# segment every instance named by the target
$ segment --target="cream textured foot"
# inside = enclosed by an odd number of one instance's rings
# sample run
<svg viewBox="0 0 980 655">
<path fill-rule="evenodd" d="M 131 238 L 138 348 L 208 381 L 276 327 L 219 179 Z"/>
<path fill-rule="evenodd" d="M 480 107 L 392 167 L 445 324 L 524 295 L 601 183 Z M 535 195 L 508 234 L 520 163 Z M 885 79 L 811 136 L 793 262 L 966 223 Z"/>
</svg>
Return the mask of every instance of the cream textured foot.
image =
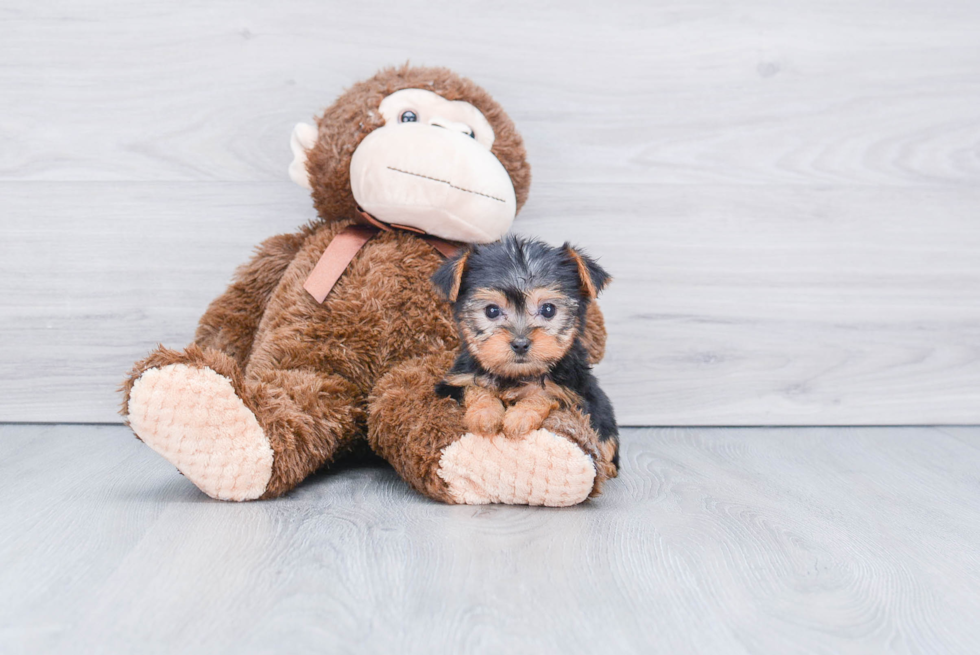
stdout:
<svg viewBox="0 0 980 655">
<path fill-rule="evenodd" d="M 229 379 L 208 368 L 193 368 L 181 363 L 146 370 L 133 386 L 128 404 L 130 425 L 141 440 L 174 465 L 203 492 L 215 499 L 238 501 L 256 499 L 264 493 L 272 473 L 273 453 L 268 440 L 253 414 L 236 394 Z"/>
<path fill-rule="evenodd" d="M 457 503 L 468 504 L 501 503 L 560 507 L 578 504 L 588 497 L 593 487 L 596 471 L 592 458 L 570 440 L 540 428 L 521 439 L 509 439 L 501 435 L 490 437 L 467 434 L 443 450 L 438 475 L 447 483 L 450 495 Z"/>
</svg>

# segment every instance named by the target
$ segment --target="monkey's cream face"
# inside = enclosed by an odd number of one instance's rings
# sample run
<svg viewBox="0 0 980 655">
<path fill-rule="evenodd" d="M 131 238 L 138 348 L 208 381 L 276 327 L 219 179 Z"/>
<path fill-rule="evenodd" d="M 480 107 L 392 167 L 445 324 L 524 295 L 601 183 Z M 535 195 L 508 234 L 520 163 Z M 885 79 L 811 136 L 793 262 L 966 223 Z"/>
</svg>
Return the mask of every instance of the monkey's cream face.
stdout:
<svg viewBox="0 0 980 655">
<path fill-rule="evenodd" d="M 509 175 L 490 150 L 495 136 L 489 123 L 480 111 L 466 101 L 451 102 L 432 92 L 420 89 L 405 89 L 387 96 L 378 108 L 386 124 L 368 135 L 354 152 L 350 170 L 353 197 L 363 209 L 381 221 L 413 227 L 443 238 L 474 243 L 493 242 L 507 232 L 514 218 L 516 205 L 515 193 Z"/>
<path fill-rule="evenodd" d="M 476 107 L 464 101 L 449 101 L 434 92 L 421 89 L 405 89 L 386 96 L 378 108 L 385 124 L 365 137 L 353 153 L 350 168 L 351 189 L 358 206 L 381 221 L 418 229 L 438 237 L 470 243 L 494 242 L 508 231 L 516 214 L 515 190 L 507 171 L 491 151 L 495 136 L 490 124 Z M 298 130 L 294 135 L 294 153 L 310 147 L 315 140 L 315 133 L 303 135 Z"/>
</svg>

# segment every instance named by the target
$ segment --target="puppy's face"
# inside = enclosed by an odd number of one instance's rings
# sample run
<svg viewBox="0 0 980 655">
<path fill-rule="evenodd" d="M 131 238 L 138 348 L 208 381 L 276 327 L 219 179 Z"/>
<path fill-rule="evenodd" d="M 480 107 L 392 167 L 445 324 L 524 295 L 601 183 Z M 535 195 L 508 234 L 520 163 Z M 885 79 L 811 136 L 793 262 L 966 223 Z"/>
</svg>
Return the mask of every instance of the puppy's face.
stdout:
<svg viewBox="0 0 980 655">
<path fill-rule="evenodd" d="M 593 260 L 566 243 L 558 249 L 536 240 L 511 236 L 491 244 L 476 246 L 444 264 L 433 277 L 434 284 L 453 305 L 462 340 L 470 353 L 484 369 L 498 376 L 509 379 L 543 375 L 573 348 L 588 305 L 609 280 L 608 274 Z"/>
<path fill-rule="evenodd" d="M 565 293 L 556 285 L 525 289 L 490 287 L 479 287 L 468 290 L 458 301 L 457 319 L 465 346 L 482 367 L 493 374 L 506 378 L 517 378 L 542 375 L 568 352 L 578 334 L 577 317 L 580 300 Z"/>
</svg>

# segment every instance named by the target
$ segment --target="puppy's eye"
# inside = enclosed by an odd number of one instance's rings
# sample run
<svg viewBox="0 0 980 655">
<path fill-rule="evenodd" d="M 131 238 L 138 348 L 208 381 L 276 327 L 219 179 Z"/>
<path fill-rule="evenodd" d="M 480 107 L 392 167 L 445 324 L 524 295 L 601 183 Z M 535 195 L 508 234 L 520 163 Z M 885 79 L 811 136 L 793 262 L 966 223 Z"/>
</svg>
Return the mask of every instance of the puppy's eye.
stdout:
<svg viewBox="0 0 980 655">
<path fill-rule="evenodd" d="M 539 311 L 541 316 L 546 319 L 550 319 L 554 317 L 556 313 L 556 306 L 551 303 L 546 303 L 541 306 Z"/>
<path fill-rule="evenodd" d="M 403 123 L 412 122 L 417 122 L 418 118 L 417 113 L 411 110 L 407 110 L 402 112 L 399 118 L 399 122 Z"/>
<path fill-rule="evenodd" d="M 488 319 L 495 319 L 499 317 L 501 313 L 500 307 L 492 304 L 485 307 L 485 314 Z"/>
</svg>

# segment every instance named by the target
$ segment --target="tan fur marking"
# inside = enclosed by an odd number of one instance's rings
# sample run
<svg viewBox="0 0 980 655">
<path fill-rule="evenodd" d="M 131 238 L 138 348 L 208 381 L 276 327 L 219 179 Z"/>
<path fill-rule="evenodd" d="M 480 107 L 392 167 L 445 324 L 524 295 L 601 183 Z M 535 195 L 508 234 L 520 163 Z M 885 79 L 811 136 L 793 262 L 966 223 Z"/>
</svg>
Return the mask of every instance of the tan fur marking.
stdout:
<svg viewBox="0 0 980 655">
<path fill-rule="evenodd" d="M 540 376 L 547 372 L 547 367 L 536 361 L 532 360 L 524 362 L 506 362 L 494 368 L 492 372 L 506 379 L 517 379 Z"/>
<path fill-rule="evenodd" d="M 480 338 L 469 324 L 464 323 L 459 326 L 460 336 L 464 344 L 470 349 L 471 353 L 476 353 L 470 345 L 477 343 Z"/>
<path fill-rule="evenodd" d="M 506 330 L 506 323 L 505 319 L 491 320 L 485 316 L 485 307 L 490 304 L 499 305 L 507 315 L 512 311 L 502 293 L 489 289 L 479 289 L 470 294 L 466 302 L 460 328 L 462 338 L 472 354 L 479 359 L 479 344 Z"/>
<path fill-rule="evenodd" d="M 477 384 L 475 375 L 471 374 L 455 374 L 447 376 L 444 380 L 445 383 L 454 386 L 461 387 L 476 386 Z"/>
<path fill-rule="evenodd" d="M 598 447 L 601 458 L 599 464 L 603 469 L 608 478 L 614 478 L 618 476 L 618 470 L 612 463 L 614 457 L 617 451 L 617 443 L 612 439 L 603 442 L 599 442 Z"/>
<path fill-rule="evenodd" d="M 543 387 L 527 385 L 529 392 L 515 404 L 507 410 L 503 418 L 503 431 L 505 436 L 509 438 L 520 438 L 532 431 L 540 428 L 553 409 L 557 409 L 559 404 Z"/>
<path fill-rule="evenodd" d="M 495 374 L 508 379 L 516 379 L 544 374 L 552 364 L 563 356 L 574 341 L 574 334 L 555 337 L 539 327 L 533 330 L 530 336 L 532 345 L 527 355 L 527 360 L 522 362 L 515 361 L 515 356 L 510 345 L 513 336 L 506 330 L 497 331 L 487 336 L 476 337 L 467 325 L 462 327 L 461 334 L 468 349 L 484 368 Z"/>
<path fill-rule="evenodd" d="M 480 363 L 489 371 L 497 373 L 512 364 L 513 352 L 510 345 L 511 335 L 505 330 L 494 333 L 479 343 L 467 343 L 471 351 Z"/>
<path fill-rule="evenodd" d="M 585 346 L 589 356 L 589 363 L 593 365 L 598 364 L 604 356 L 605 346 L 607 336 L 604 323 L 604 319 L 600 309 L 597 303 L 591 302 L 587 308 L 585 329 L 582 334 L 582 343 Z"/>
<path fill-rule="evenodd" d="M 461 336 L 468 349 L 484 368 L 502 377 L 511 379 L 544 374 L 551 365 L 567 353 L 577 334 L 577 329 L 574 325 L 574 301 L 552 287 L 533 289 L 527 295 L 527 317 L 516 317 L 516 311 L 502 292 L 494 289 L 476 289 L 469 295 L 461 328 Z M 530 337 L 532 346 L 523 362 L 516 361 L 509 342 L 514 338 L 515 318 L 517 325 L 531 325 Z M 556 304 L 557 312 L 552 319 L 546 319 L 537 314 L 539 308 L 545 301 Z M 485 318 L 484 309 L 489 304 L 498 305 L 504 311 L 504 316 L 496 320 Z"/>
<path fill-rule="evenodd" d="M 471 251 L 465 251 L 459 258 L 455 264 L 453 269 L 454 275 L 454 281 L 447 299 L 451 302 L 456 302 L 458 295 L 465 267 Z"/>
<path fill-rule="evenodd" d="M 545 379 L 545 391 L 558 402 L 561 407 L 565 409 L 580 407 L 584 405 L 582 398 L 570 390 L 557 384 L 549 379 Z"/>
<path fill-rule="evenodd" d="M 464 400 L 466 407 L 465 421 L 470 432 L 486 436 L 490 436 L 500 433 L 505 414 L 504 406 L 498 397 L 490 391 L 478 386 L 468 386 L 464 393 Z"/>
<path fill-rule="evenodd" d="M 538 327 L 530 335 L 532 345 L 529 353 L 534 359 L 545 367 L 561 359 L 567 352 L 574 341 L 574 327 L 571 334 L 565 333 L 556 336 Z"/>
<path fill-rule="evenodd" d="M 472 299 L 481 303 L 494 304 L 509 309 L 509 304 L 507 298 L 502 292 L 492 289 L 477 289 L 470 296 Z"/>
<path fill-rule="evenodd" d="M 579 253 L 572 248 L 568 248 L 567 251 L 578 267 L 579 275 L 583 289 L 590 299 L 594 300 L 598 297 L 598 292 L 591 278 L 586 264 Z"/>
<path fill-rule="evenodd" d="M 542 304 L 549 302 L 559 305 L 567 302 L 567 297 L 556 288 L 548 287 L 532 289 L 526 296 L 526 306 L 529 313 L 535 313 Z"/>
</svg>

